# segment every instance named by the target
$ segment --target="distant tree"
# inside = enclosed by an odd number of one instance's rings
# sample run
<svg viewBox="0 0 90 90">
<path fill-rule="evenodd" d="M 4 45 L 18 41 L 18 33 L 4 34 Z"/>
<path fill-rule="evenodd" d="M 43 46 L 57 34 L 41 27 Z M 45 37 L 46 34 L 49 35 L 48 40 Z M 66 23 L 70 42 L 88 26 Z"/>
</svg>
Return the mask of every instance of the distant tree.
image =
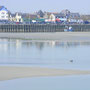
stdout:
<svg viewBox="0 0 90 90">
<path fill-rule="evenodd" d="M 83 21 L 88 21 L 89 20 L 90 22 L 90 15 L 81 15 L 81 19 L 85 20 Z"/>
</svg>

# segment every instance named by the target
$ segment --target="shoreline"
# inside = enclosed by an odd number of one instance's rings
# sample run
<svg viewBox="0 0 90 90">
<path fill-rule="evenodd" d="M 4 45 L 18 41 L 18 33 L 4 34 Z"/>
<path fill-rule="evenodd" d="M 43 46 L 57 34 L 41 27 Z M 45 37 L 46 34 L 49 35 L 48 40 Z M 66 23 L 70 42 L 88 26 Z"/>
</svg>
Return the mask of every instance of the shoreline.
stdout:
<svg viewBox="0 0 90 90">
<path fill-rule="evenodd" d="M 90 41 L 90 32 L 56 32 L 54 33 L 0 33 L 0 38 L 3 38 L 8 39 L 6 38 L 11 39 L 19 39 L 32 40 L 41 40 L 42 41 L 46 40 L 50 41 L 48 40 L 62 41 L 87 41 L 85 42 Z"/>
<path fill-rule="evenodd" d="M 7 66 L 0 66 L 0 81 L 9 80 L 23 78 L 38 77 L 45 77 L 49 76 L 47 77 L 52 76 L 62 76 L 77 75 L 86 75 L 90 74 L 90 71 L 80 70 L 72 70 L 58 69 L 43 68 L 35 67 L 19 67 L 9 66 L 11 67 Z"/>
<path fill-rule="evenodd" d="M 21 67 L 9 66 L 11 67 L 7 66 L 0 66 L 0 81 L 7 80 L 22 78 L 33 77 L 40 77 L 55 76 L 60 76 L 75 75 L 85 75 L 90 74 L 90 71 L 82 70 L 84 71 L 80 70 L 73 70 L 57 69 L 43 68 L 35 67 L 37 68 L 33 67 Z M 56 41 L 61 41 L 65 42 L 63 41 L 68 42 L 66 41 L 73 42 L 71 41 L 76 42 L 90 42 L 90 32 L 58 32 L 56 33 L 0 33 L 0 38 L 18 39 L 22 39 L 36 41 L 51 41 L 49 40 Z"/>
</svg>

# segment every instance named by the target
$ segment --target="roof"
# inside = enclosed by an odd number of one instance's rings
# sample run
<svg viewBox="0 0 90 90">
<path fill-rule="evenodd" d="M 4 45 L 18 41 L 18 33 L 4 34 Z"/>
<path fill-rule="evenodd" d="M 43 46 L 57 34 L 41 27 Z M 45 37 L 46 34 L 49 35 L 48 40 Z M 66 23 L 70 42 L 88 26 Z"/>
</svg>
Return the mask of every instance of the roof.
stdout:
<svg viewBox="0 0 90 90">
<path fill-rule="evenodd" d="M 70 13 L 71 16 L 80 16 L 80 14 L 78 13 Z"/>
<path fill-rule="evenodd" d="M 12 18 L 13 17 L 17 16 L 15 14 L 11 14 Z"/>
<path fill-rule="evenodd" d="M 5 6 L 0 6 L 0 11 L 3 10 L 8 11 L 7 8 L 3 7 Z"/>
<path fill-rule="evenodd" d="M 70 18 L 80 18 L 80 14 L 78 13 L 70 13 Z"/>
<path fill-rule="evenodd" d="M 35 19 L 37 18 L 37 15 L 35 14 L 23 13 L 22 15 L 22 19 L 23 18 Z"/>
</svg>

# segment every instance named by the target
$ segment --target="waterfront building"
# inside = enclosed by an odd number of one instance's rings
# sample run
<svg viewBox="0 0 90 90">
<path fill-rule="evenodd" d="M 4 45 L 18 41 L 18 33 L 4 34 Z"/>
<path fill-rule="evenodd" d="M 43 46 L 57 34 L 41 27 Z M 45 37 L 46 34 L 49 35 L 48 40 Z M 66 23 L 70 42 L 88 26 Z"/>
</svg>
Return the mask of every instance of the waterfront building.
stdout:
<svg viewBox="0 0 90 90">
<path fill-rule="evenodd" d="M 62 21 L 67 21 L 67 18 L 61 13 L 57 13 L 55 14 L 51 14 L 49 20 L 50 18 L 51 22 L 56 22 L 57 19 L 61 20 L 60 21 L 64 20 Z"/>
<path fill-rule="evenodd" d="M 11 14 L 9 20 L 15 22 L 23 22 L 22 16 L 18 13 L 14 13 L 16 14 Z"/>
<path fill-rule="evenodd" d="M 31 20 L 36 20 L 38 18 L 36 14 L 30 14 L 29 17 Z"/>
<path fill-rule="evenodd" d="M 23 23 L 25 23 L 29 24 L 33 22 L 31 21 L 36 22 L 37 17 L 38 18 L 36 14 L 24 13 L 22 13 Z"/>
<path fill-rule="evenodd" d="M 9 18 L 7 7 L 6 9 L 4 6 L 0 6 L 0 20 L 8 20 Z"/>
<path fill-rule="evenodd" d="M 44 15 L 43 19 L 44 18 L 45 19 L 49 19 L 51 14 L 50 12 L 45 12 Z"/>
<path fill-rule="evenodd" d="M 70 17 L 70 13 L 72 13 L 67 9 L 63 10 L 59 13 L 63 14 L 64 17 L 65 15 L 68 19 Z"/>
<path fill-rule="evenodd" d="M 15 14 L 11 14 L 11 12 L 9 16 L 9 21 L 10 21 L 14 22 L 15 20 Z"/>
<path fill-rule="evenodd" d="M 70 19 L 78 19 L 76 20 L 80 19 L 80 14 L 78 13 L 70 13 Z"/>
<path fill-rule="evenodd" d="M 15 20 L 16 18 L 16 22 L 23 22 L 22 17 L 19 13 L 16 13 Z"/>
<path fill-rule="evenodd" d="M 42 10 L 40 10 L 36 13 L 38 17 L 39 18 L 43 18 L 44 14 Z"/>
</svg>

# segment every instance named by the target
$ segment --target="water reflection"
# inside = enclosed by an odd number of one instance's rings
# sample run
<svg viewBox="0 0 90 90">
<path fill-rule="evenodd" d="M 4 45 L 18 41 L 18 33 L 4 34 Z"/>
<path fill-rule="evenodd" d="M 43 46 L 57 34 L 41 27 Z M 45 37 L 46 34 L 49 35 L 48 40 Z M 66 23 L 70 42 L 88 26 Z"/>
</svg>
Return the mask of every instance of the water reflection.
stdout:
<svg viewBox="0 0 90 90">
<path fill-rule="evenodd" d="M 9 49 L 11 48 L 9 47 L 13 47 L 17 49 L 18 49 L 22 47 L 28 47 L 26 48 L 35 47 L 40 50 L 41 50 L 46 47 L 52 47 L 52 48 L 56 47 L 69 48 L 74 47 L 74 48 L 78 46 L 90 46 L 90 42 L 75 42 L 71 41 L 73 42 L 69 42 L 55 41 L 34 41 L 26 40 L 12 39 L 0 39 L 0 50 L 3 49 L 5 51 Z"/>
<path fill-rule="evenodd" d="M 55 66 L 62 68 L 62 67 L 65 68 L 80 68 L 78 67 L 82 68 L 86 68 L 90 69 L 90 55 L 89 57 L 90 49 L 90 42 L 71 42 L 55 41 L 33 41 L 29 40 L 13 39 L 0 39 L 0 64 L 20 64 L 37 65 L 41 66 L 48 65 L 48 66 L 52 65 L 52 67 Z M 70 60 L 73 60 L 73 63 L 70 62 Z"/>
<path fill-rule="evenodd" d="M 90 42 L 68 42 L 54 41 L 44 41 L 46 42 L 40 41 L 26 41 L 28 42 L 24 41 L 26 42 L 22 41 L 20 43 L 19 41 L 19 45 L 21 43 L 22 46 L 29 47 L 33 47 L 34 46 L 41 50 L 45 47 L 47 46 L 50 47 L 61 47 L 65 48 L 76 47 L 81 45 L 82 46 L 90 46 Z M 16 43 L 17 45 L 17 42 Z M 16 47 L 17 47 L 17 46 L 16 45 Z"/>
</svg>

